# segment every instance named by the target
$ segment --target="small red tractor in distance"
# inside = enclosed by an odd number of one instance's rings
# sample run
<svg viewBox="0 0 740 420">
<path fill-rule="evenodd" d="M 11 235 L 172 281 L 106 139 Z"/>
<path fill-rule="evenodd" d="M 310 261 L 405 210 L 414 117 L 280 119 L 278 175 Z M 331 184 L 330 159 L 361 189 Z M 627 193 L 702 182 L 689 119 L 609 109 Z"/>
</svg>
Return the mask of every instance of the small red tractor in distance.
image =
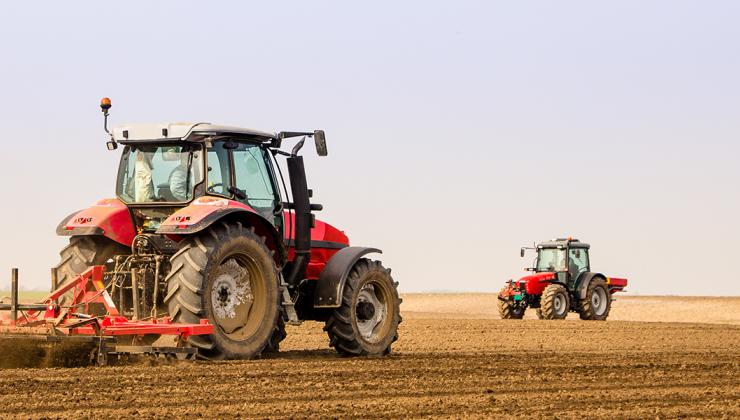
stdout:
<svg viewBox="0 0 740 420">
<path fill-rule="evenodd" d="M 498 295 L 498 306 L 501 319 L 521 319 L 528 307 L 535 308 L 539 319 L 564 319 L 570 311 L 578 312 L 582 320 L 606 320 L 611 309 L 612 294 L 623 290 L 627 284 L 627 279 L 608 277 L 600 273 L 591 271 L 589 252 L 590 246 L 573 238 L 553 240 L 539 244 L 534 248 L 521 248 L 521 256 L 524 257 L 526 249 L 536 249 L 537 255 L 535 266 L 526 270 L 534 273 L 517 280 L 510 280 Z"/>
<path fill-rule="evenodd" d="M 307 138 L 313 138 L 318 155 L 327 156 L 324 131 L 272 133 L 206 123 L 182 123 L 122 126 L 108 131 L 107 121 L 110 99 L 101 101 L 110 151 L 123 146 L 116 186 L 116 198 L 104 199 L 61 220 L 56 234 L 69 237 L 69 243 L 61 252 L 61 262 L 52 270 L 57 292 L 35 307 L 14 302 L 15 310 L 28 310 L 10 323 L 43 325 L 43 313 L 71 335 L 82 334 L 79 318 L 98 319 L 95 332 L 105 335 L 105 323 L 127 324 L 124 332 L 108 328 L 119 342 L 131 339 L 133 344 L 149 344 L 160 336 L 158 329 L 136 330 L 144 320 L 163 326 L 163 333 L 177 335 L 203 359 L 255 358 L 266 352 L 275 352 L 286 335 L 285 325 L 310 320 L 324 321 L 329 343 L 343 356 L 387 355 L 397 337 L 401 302 L 390 270 L 366 255 L 382 252 L 376 248 L 350 246 L 348 236 L 333 226 L 314 218 L 323 205 L 312 203 L 300 150 Z M 290 189 L 286 185 L 278 159 L 285 157 Z M 301 137 L 289 153 L 280 148 L 286 141 Z M 95 266 L 104 266 L 104 271 L 89 271 Z M 60 325 L 59 312 L 67 313 Z"/>
</svg>

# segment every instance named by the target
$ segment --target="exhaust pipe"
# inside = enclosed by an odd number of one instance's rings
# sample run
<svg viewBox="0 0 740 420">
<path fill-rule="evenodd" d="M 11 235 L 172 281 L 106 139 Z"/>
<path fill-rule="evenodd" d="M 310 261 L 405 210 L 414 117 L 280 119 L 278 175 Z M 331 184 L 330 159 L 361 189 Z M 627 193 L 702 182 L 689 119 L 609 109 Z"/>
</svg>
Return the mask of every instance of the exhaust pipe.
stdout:
<svg viewBox="0 0 740 420">
<path fill-rule="evenodd" d="M 293 198 L 293 207 L 295 212 L 294 223 L 294 243 L 295 257 L 291 271 L 286 280 L 289 285 L 296 285 L 298 281 L 304 277 L 306 268 L 309 262 L 310 258 L 311 241 L 310 232 L 313 225 L 313 220 L 304 164 L 302 156 L 293 156 L 287 158 L 287 163 Z"/>
</svg>

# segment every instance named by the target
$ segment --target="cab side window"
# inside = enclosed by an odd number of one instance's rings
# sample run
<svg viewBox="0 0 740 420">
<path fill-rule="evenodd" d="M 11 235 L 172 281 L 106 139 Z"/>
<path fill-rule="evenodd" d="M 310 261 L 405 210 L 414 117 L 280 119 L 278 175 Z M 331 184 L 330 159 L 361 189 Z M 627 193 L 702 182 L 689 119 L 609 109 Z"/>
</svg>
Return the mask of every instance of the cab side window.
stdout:
<svg viewBox="0 0 740 420">
<path fill-rule="evenodd" d="M 214 143 L 213 147 L 208 149 L 207 154 L 207 193 L 230 196 L 231 178 L 230 174 L 229 155 L 228 150 L 224 148 L 224 142 L 220 141 Z"/>
<path fill-rule="evenodd" d="M 571 279 L 575 280 L 581 273 L 588 271 L 589 267 L 588 254 L 586 250 L 577 248 L 571 248 L 569 251 L 569 271 L 571 275 Z"/>
<path fill-rule="evenodd" d="M 276 202 L 276 196 L 269 169 L 267 168 L 265 151 L 257 145 L 253 144 L 245 144 L 241 143 L 239 147 L 233 150 L 234 169 L 236 177 L 236 187 L 248 196 L 245 200 L 240 200 L 251 206 L 261 214 L 270 220 L 274 217 L 273 212 Z"/>
</svg>

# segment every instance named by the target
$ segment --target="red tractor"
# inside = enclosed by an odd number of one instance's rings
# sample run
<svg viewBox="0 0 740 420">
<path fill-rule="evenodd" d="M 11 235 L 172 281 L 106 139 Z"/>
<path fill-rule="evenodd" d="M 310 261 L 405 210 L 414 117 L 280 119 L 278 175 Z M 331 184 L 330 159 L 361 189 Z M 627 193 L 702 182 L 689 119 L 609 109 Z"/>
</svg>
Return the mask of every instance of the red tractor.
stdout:
<svg viewBox="0 0 740 420">
<path fill-rule="evenodd" d="M 187 344 L 205 359 L 255 358 L 265 352 L 275 352 L 286 335 L 285 324 L 311 320 L 324 321 L 330 345 L 343 355 L 388 355 L 401 321 L 397 285 L 381 262 L 367 258 L 368 254 L 382 252 L 375 248 L 351 246 L 347 236 L 332 225 L 316 219 L 313 212 L 321 210 L 323 205 L 312 203 L 300 150 L 307 138 L 313 138 L 318 155 L 327 156 L 324 131 L 272 133 L 205 123 L 184 123 L 124 126 L 108 131 L 107 121 L 110 99 L 101 101 L 110 151 L 123 146 L 116 186 L 116 198 L 104 199 L 61 220 L 56 233 L 70 238 L 52 275 L 58 291 L 45 301 L 50 312 L 65 310 L 68 316 L 83 305 L 89 313 L 74 313 L 74 320 L 63 325 L 71 335 L 84 332 L 79 321 L 96 315 L 115 308 L 117 317 L 97 322 L 96 331 L 120 331 L 110 326 L 118 321 L 166 319 L 157 323 L 170 330 L 147 329 L 133 337 L 134 344 L 150 343 L 158 338 L 157 331 L 186 331 L 177 325 L 187 325 Z M 290 189 L 286 185 L 278 159 L 286 158 Z M 286 141 L 301 137 L 289 153 L 280 148 Z M 43 304 L 24 306 L 13 301 L 13 309 L 44 309 Z M 126 340 L 141 323 L 128 323 Z M 105 266 L 104 271 L 88 271 L 93 266 Z M 76 303 L 86 297 L 98 299 Z M 10 321 L 17 326 L 20 318 Z"/>
<path fill-rule="evenodd" d="M 536 308 L 538 319 L 564 319 L 570 311 L 578 312 L 582 320 L 606 320 L 611 309 L 612 294 L 623 290 L 627 284 L 627 279 L 610 277 L 591 271 L 589 255 L 589 245 L 571 237 L 542 243 L 533 248 L 521 248 L 521 256 L 524 257 L 526 249 L 536 249 L 537 255 L 535 266 L 526 270 L 534 273 L 517 280 L 510 280 L 498 295 L 498 306 L 501 319 L 521 319 L 528 307 Z"/>
</svg>

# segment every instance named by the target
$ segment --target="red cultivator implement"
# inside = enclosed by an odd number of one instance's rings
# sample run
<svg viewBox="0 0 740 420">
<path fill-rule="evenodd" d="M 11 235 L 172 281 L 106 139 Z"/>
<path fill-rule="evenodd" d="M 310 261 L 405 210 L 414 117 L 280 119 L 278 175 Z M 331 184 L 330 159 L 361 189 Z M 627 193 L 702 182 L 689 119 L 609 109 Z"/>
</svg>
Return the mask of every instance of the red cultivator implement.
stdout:
<svg viewBox="0 0 740 420">
<path fill-rule="evenodd" d="M 116 282 L 104 282 L 104 266 L 92 266 L 69 282 L 56 289 L 39 303 L 27 304 L 20 303 L 18 297 L 18 271 L 14 268 L 11 285 L 11 304 L 0 303 L 0 311 L 10 311 L 10 316 L 0 319 L 0 336 L 5 339 L 33 340 L 42 346 L 57 343 L 74 343 L 89 347 L 90 361 L 102 365 L 107 364 L 109 355 L 118 356 L 126 354 L 146 354 L 192 360 L 197 354 L 197 349 L 186 346 L 187 339 L 191 336 L 212 334 L 214 326 L 203 320 L 197 324 L 185 324 L 173 323 L 169 317 L 156 318 L 156 312 L 146 318 L 129 319 L 119 313 L 108 290 L 115 286 Z M 158 346 L 152 345 L 162 336 L 172 336 L 173 346 Z"/>
</svg>

